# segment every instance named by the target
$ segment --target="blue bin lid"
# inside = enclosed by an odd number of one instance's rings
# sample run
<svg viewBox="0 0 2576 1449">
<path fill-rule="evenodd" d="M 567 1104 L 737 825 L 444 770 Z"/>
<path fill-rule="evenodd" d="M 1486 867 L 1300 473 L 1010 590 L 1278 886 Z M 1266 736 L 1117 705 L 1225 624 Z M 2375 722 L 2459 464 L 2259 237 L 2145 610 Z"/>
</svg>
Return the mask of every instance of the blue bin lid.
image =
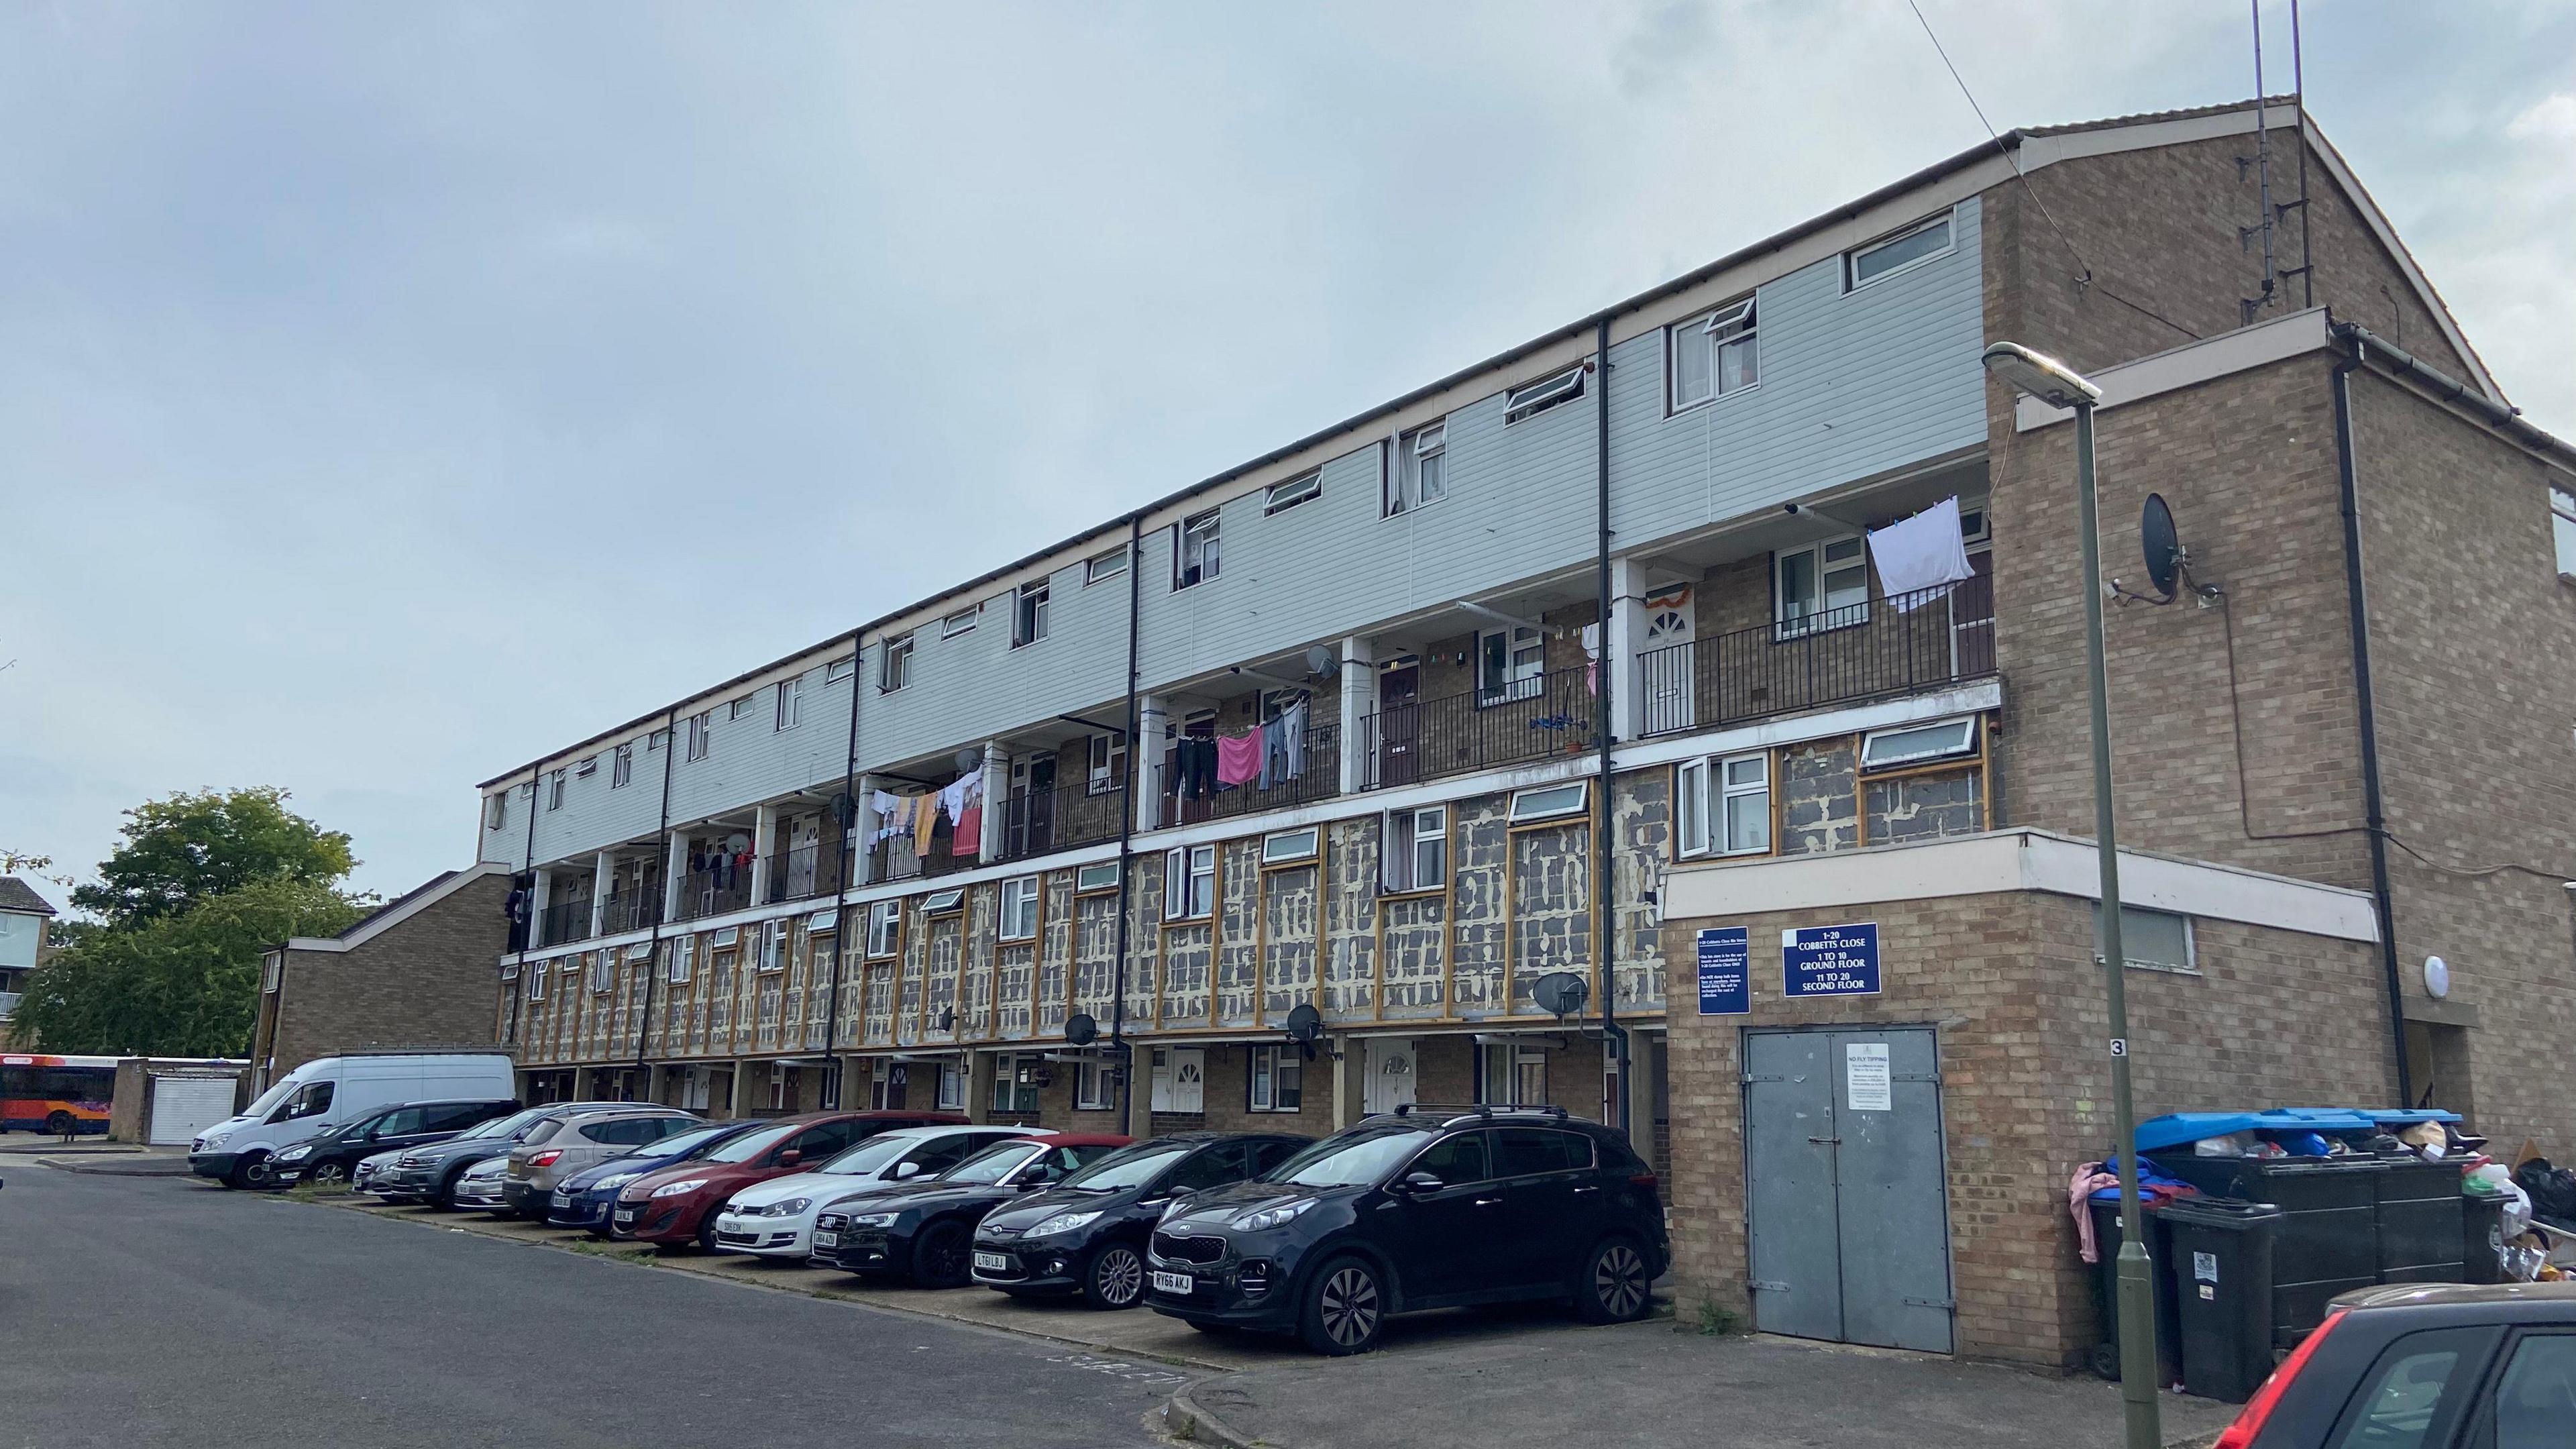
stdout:
<svg viewBox="0 0 2576 1449">
<path fill-rule="evenodd" d="M 2409 1125 L 2426 1122 L 2456 1124 L 2463 1120 L 2457 1113 L 2437 1109 L 2363 1110 L 2377 1124 Z"/>
<path fill-rule="evenodd" d="M 2259 1114 L 2258 1130 L 2324 1132 L 2370 1131 L 2376 1128 L 2381 1118 L 2349 1108 L 2274 1108 Z"/>
<path fill-rule="evenodd" d="M 2267 1124 L 2263 1114 L 2247 1111 L 2229 1112 L 2189 1112 L 2164 1115 L 2139 1123 L 2134 1131 L 2137 1151 L 2148 1152 L 2188 1144 L 2208 1138 L 2257 1129 L 2266 1125 L 2281 1127 L 2287 1125 L 2278 1121 Z"/>
</svg>

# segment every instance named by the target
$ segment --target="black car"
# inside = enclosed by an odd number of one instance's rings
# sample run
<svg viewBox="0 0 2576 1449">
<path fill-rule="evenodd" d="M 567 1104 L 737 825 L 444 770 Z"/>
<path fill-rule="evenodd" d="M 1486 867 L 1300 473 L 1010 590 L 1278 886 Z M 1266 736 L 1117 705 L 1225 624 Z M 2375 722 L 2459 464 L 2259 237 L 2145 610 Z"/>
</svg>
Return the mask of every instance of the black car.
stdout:
<svg viewBox="0 0 2576 1449">
<path fill-rule="evenodd" d="M 1585 1322 L 1641 1319 L 1670 1256 L 1655 1175 L 1620 1134 L 1553 1109 L 1432 1109 L 1378 1116 L 1321 1141 L 1260 1179 L 1200 1196 L 1172 1208 L 1151 1238 L 1148 1301 L 1155 1310 L 1210 1331 L 1235 1328 L 1296 1333 L 1317 1352 L 1346 1355 L 1370 1349 L 1391 1314 L 1441 1307 L 1529 1299 L 1569 1299 Z"/>
<path fill-rule="evenodd" d="M 2324 1445 L 2499 1449 L 2557 1449 L 2576 1441 L 2576 1282 L 2479 1285 L 2395 1284 L 2357 1290 L 2334 1300 L 2325 1319 L 2273 1372 L 2217 1441 L 2214 1449 L 2324 1449 Z"/>
<path fill-rule="evenodd" d="M 486 1121 L 521 1110 L 517 1099 L 451 1100 L 400 1104 L 355 1120 L 335 1130 L 281 1150 L 270 1160 L 277 1183 L 285 1187 L 304 1180 L 332 1186 L 349 1182 L 357 1162 L 373 1155 L 443 1142 Z"/>
<path fill-rule="evenodd" d="M 494 1118 L 446 1140 L 403 1153 L 392 1166 L 376 1173 L 364 1190 L 393 1202 L 425 1201 L 440 1209 L 452 1209 L 454 1185 L 467 1168 L 493 1157 L 505 1155 L 539 1123 L 567 1111 L 584 1108 L 626 1105 L 613 1102 L 564 1102 L 526 1108 L 506 1116 Z"/>
<path fill-rule="evenodd" d="M 1311 1144 L 1311 1139 L 1283 1135 L 1187 1133 L 1149 1139 L 1105 1156 L 1048 1190 L 989 1213 L 973 1237 L 972 1280 L 1015 1296 L 1079 1295 L 1093 1307 L 1123 1310 L 1143 1298 L 1145 1242 L 1163 1211 L 1177 1198 L 1238 1182 L 1270 1169 Z"/>
<path fill-rule="evenodd" d="M 842 1202 L 818 1216 L 809 1264 L 870 1276 L 908 1280 L 921 1287 L 956 1288 L 970 1282 L 971 1236 L 991 1210 L 1049 1187 L 1130 1142 L 1125 1137 L 1061 1134 L 995 1144 L 935 1178 L 898 1184 Z"/>
</svg>

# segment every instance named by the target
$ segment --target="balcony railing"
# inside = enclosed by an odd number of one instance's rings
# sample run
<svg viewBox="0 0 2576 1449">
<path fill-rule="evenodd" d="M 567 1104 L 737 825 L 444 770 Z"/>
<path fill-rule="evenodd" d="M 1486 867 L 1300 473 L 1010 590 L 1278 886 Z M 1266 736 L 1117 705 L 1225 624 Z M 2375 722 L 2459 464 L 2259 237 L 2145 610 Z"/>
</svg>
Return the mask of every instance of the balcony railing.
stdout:
<svg viewBox="0 0 2576 1449">
<path fill-rule="evenodd" d="M 616 934 L 649 928 L 659 923 L 662 912 L 663 900 L 658 881 L 647 880 L 639 890 L 621 895 L 610 895 L 601 910 L 603 934 Z"/>
<path fill-rule="evenodd" d="M 678 919 L 683 921 L 697 919 L 745 908 L 751 904 L 751 870 L 748 864 L 727 860 L 723 864 L 690 872 L 683 878 Z"/>
<path fill-rule="evenodd" d="M 1361 720 L 1371 788 L 1404 786 L 1421 780 L 1561 756 L 1587 754 L 1596 748 L 1596 705 L 1593 670 L 1588 665 L 1547 672 L 1492 689 L 1434 699 L 1387 705 Z"/>
<path fill-rule="evenodd" d="M 1212 789 L 1208 794 L 1194 799 L 1182 793 L 1176 751 L 1165 752 L 1166 824 L 1186 824 L 1258 813 L 1331 798 L 1341 793 L 1338 723 L 1314 722 L 1306 726 L 1295 773 L 1264 787 L 1256 782 Z"/>
<path fill-rule="evenodd" d="M 1640 735 L 1652 736 L 1727 725 L 1833 705 L 1860 703 L 1992 675 L 1996 670 L 1992 578 L 1978 575 L 1962 582 L 1646 651 L 1637 660 Z"/>
<path fill-rule="evenodd" d="M 895 836 L 872 847 L 870 877 L 872 883 L 936 877 L 972 868 L 980 863 L 977 855 L 957 856 L 946 850 L 944 835 L 941 843 L 928 858 L 916 855 L 907 839 Z"/>
<path fill-rule="evenodd" d="M 586 896 L 550 903 L 543 911 L 540 945 L 549 947 L 589 938 L 592 933 L 592 901 Z"/>
<path fill-rule="evenodd" d="M 799 846 L 767 856 L 766 904 L 775 904 L 837 893 L 841 887 L 843 851 L 839 843 Z"/>
<path fill-rule="evenodd" d="M 1086 783 L 1027 793 L 1005 802 L 998 819 L 1000 860 L 1011 861 L 1118 838 L 1127 796 L 1123 786 L 1093 793 Z"/>
</svg>

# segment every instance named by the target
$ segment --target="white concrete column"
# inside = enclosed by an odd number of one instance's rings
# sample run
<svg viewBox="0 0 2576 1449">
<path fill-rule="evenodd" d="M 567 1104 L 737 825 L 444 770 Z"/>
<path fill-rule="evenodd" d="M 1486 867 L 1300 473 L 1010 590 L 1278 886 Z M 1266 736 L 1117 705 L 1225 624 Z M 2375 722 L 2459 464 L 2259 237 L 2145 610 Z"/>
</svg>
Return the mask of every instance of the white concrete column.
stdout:
<svg viewBox="0 0 2576 1449">
<path fill-rule="evenodd" d="M 999 741 L 989 740 L 984 743 L 981 773 L 983 778 L 983 810 L 978 859 L 987 864 L 1001 859 L 1004 842 L 1004 829 L 1010 780 L 1009 757 Z"/>
<path fill-rule="evenodd" d="M 1165 733 L 1169 707 L 1161 696 L 1140 695 L 1138 701 L 1138 734 L 1130 743 L 1130 785 L 1135 794 L 1135 821 L 1138 832 L 1158 829 L 1163 823 Z"/>
<path fill-rule="evenodd" d="M 551 946 L 555 944 L 546 928 L 546 914 L 551 894 L 552 870 L 548 867 L 540 867 L 532 872 L 533 880 L 530 902 L 531 946 Z"/>
<path fill-rule="evenodd" d="M 1339 743 L 1341 790 L 1350 793 L 1375 784 L 1369 765 L 1371 754 L 1364 733 L 1364 722 L 1375 713 L 1377 681 L 1375 640 L 1354 635 L 1341 641 Z"/>
<path fill-rule="evenodd" d="M 1627 557 L 1615 557 L 1610 561 L 1612 612 L 1602 631 L 1603 655 L 1610 665 L 1608 673 L 1614 692 L 1611 699 L 1612 732 L 1617 740 L 1624 742 L 1637 738 L 1641 697 L 1636 676 L 1636 652 L 1643 633 L 1642 606 L 1642 571 Z"/>
<path fill-rule="evenodd" d="M 853 888 L 870 883 L 873 875 L 872 838 L 880 823 L 871 803 L 878 787 L 876 776 L 861 774 L 855 777 L 854 791 L 855 805 L 854 822 L 848 827 L 851 854 L 849 883 Z M 844 925 L 844 940 L 850 928 Z"/>
<path fill-rule="evenodd" d="M 688 871 L 688 836 L 685 830 L 674 830 L 669 834 L 664 882 L 664 902 L 663 921 L 675 924 L 680 918 L 680 905 Z"/>
<path fill-rule="evenodd" d="M 777 823 L 776 807 L 768 802 L 756 807 L 749 900 L 754 906 L 768 903 L 771 871 L 771 854 Z"/>
<path fill-rule="evenodd" d="M 595 853 L 590 933 L 594 938 L 605 933 L 608 894 L 616 866 L 615 858 L 610 852 L 603 851 Z"/>
</svg>

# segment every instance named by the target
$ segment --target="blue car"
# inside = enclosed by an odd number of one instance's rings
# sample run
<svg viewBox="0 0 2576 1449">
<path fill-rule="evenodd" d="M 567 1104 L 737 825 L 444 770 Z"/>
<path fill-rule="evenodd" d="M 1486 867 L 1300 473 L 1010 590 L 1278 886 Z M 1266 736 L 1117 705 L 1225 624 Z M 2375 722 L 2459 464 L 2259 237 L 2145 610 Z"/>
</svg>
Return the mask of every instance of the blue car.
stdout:
<svg viewBox="0 0 2576 1449">
<path fill-rule="evenodd" d="M 594 1236 L 607 1237 L 610 1232 L 610 1215 L 620 1190 L 635 1178 L 697 1157 L 744 1132 L 766 1124 L 756 1121 L 712 1123 L 704 1127 L 682 1131 L 577 1173 L 560 1182 L 549 1195 L 545 1220 L 550 1226 L 585 1229 Z"/>
</svg>

